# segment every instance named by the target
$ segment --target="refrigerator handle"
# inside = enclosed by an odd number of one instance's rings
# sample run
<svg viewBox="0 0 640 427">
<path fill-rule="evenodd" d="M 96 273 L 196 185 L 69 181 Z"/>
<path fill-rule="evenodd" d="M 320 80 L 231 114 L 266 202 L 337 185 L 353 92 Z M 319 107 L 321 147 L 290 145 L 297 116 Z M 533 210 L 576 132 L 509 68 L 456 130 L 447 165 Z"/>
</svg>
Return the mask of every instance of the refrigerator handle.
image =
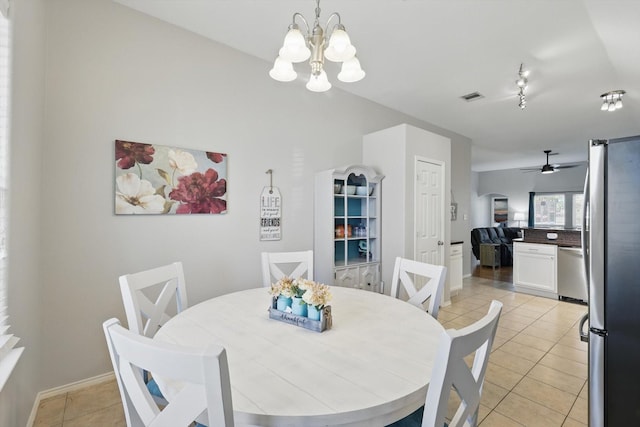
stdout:
<svg viewBox="0 0 640 427">
<path fill-rule="evenodd" d="M 589 186 L 589 169 L 587 168 L 584 186 L 583 196 L 582 211 L 581 242 L 585 275 L 587 286 L 587 293 L 588 295 L 589 272 L 589 249 L 588 245 L 589 239 L 588 240 L 589 215 L 588 215 L 590 191 Z"/>
<path fill-rule="evenodd" d="M 578 330 L 581 342 L 588 342 L 589 340 L 589 333 L 588 329 L 585 333 L 584 325 L 588 320 L 588 313 L 586 313 L 581 319 L 579 323 Z"/>
</svg>

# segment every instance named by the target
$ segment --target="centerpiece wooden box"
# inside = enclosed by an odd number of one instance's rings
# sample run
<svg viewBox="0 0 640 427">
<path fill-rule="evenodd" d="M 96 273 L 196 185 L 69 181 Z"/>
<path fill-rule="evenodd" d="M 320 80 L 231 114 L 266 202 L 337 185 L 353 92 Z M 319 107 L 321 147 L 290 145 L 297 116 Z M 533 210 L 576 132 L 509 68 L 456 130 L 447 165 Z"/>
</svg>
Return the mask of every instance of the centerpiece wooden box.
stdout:
<svg viewBox="0 0 640 427">
<path fill-rule="evenodd" d="M 294 325 L 317 332 L 321 332 L 331 328 L 332 323 L 331 306 L 325 306 L 320 312 L 320 320 L 316 320 L 306 317 L 283 311 L 277 310 L 277 298 L 273 297 L 271 306 L 269 308 L 269 316 L 270 318 Z"/>
</svg>

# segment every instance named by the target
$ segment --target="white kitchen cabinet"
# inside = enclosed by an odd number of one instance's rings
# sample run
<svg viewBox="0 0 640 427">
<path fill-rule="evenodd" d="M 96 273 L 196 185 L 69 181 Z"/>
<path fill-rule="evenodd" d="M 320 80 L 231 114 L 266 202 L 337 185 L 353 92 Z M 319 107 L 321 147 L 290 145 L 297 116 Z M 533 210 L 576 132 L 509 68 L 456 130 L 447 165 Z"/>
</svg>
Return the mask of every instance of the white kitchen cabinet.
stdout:
<svg viewBox="0 0 640 427">
<path fill-rule="evenodd" d="M 384 178 L 371 167 L 358 165 L 324 171 L 316 174 L 315 183 L 314 208 L 314 279 L 323 283 L 382 292 L 380 268 L 380 226 L 381 180 Z"/>
<path fill-rule="evenodd" d="M 513 275 L 514 285 L 517 291 L 554 298 L 557 298 L 557 246 L 550 244 L 539 244 L 519 242 L 513 242 Z"/>
<path fill-rule="evenodd" d="M 451 295 L 455 295 L 463 288 L 463 262 L 462 243 L 453 244 L 453 242 L 450 247 L 450 256 L 448 272 L 447 276 L 448 278 L 449 290 Z"/>
</svg>

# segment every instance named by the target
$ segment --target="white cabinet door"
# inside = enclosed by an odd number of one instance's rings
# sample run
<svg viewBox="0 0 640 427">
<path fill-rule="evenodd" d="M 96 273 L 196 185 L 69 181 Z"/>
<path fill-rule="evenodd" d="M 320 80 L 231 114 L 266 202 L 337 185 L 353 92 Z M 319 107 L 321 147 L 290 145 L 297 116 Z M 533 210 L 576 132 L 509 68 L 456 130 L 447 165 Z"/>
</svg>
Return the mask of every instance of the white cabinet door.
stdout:
<svg viewBox="0 0 640 427">
<path fill-rule="evenodd" d="M 363 289 L 376 292 L 380 292 L 379 285 L 380 285 L 379 272 L 379 264 L 367 264 L 369 265 L 364 265 L 359 268 L 360 284 L 360 288 Z"/>
<path fill-rule="evenodd" d="M 539 291 L 539 295 L 555 297 L 557 294 L 557 246 L 553 245 L 524 243 L 514 242 L 514 284 L 516 288 L 525 291 L 529 290 L 534 291 Z"/>
<path fill-rule="evenodd" d="M 463 263 L 462 244 L 456 244 L 450 246 L 450 259 L 448 272 L 448 276 L 449 290 L 451 294 L 457 294 L 458 291 L 462 289 L 463 285 Z"/>
<path fill-rule="evenodd" d="M 335 279 L 334 284 L 337 286 L 355 288 L 377 292 L 381 292 L 380 285 L 380 267 L 378 263 L 373 264 L 363 264 L 359 266 L 346 268 L 340 268 L 335 270 Z"/>
<path fill-rule="evenodd" d="M 334 282 L 336 286 L 348 287 L 353 288 L 357 288 L 359 280 L 358 267 L 352 268 L 343 268 L 335 270 L 335 280 Z"/>
</svg>

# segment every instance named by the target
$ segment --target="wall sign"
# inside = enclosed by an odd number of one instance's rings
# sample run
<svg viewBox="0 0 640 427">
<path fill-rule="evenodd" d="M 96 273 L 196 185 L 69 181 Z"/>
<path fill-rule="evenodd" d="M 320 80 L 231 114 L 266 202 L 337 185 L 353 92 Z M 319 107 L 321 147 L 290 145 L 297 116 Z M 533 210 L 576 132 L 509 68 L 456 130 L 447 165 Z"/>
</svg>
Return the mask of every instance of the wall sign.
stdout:
<svg viewBox="0 0 640 427">
<path fill-rule="evenodd" d="M 273 241 L 281 239 L 281 225 L 282 209 L 281 198 L 279 190 L 277 187 L 268 186 L 263 188 L 260 199 L 260 241 Z"/>
</svg>

